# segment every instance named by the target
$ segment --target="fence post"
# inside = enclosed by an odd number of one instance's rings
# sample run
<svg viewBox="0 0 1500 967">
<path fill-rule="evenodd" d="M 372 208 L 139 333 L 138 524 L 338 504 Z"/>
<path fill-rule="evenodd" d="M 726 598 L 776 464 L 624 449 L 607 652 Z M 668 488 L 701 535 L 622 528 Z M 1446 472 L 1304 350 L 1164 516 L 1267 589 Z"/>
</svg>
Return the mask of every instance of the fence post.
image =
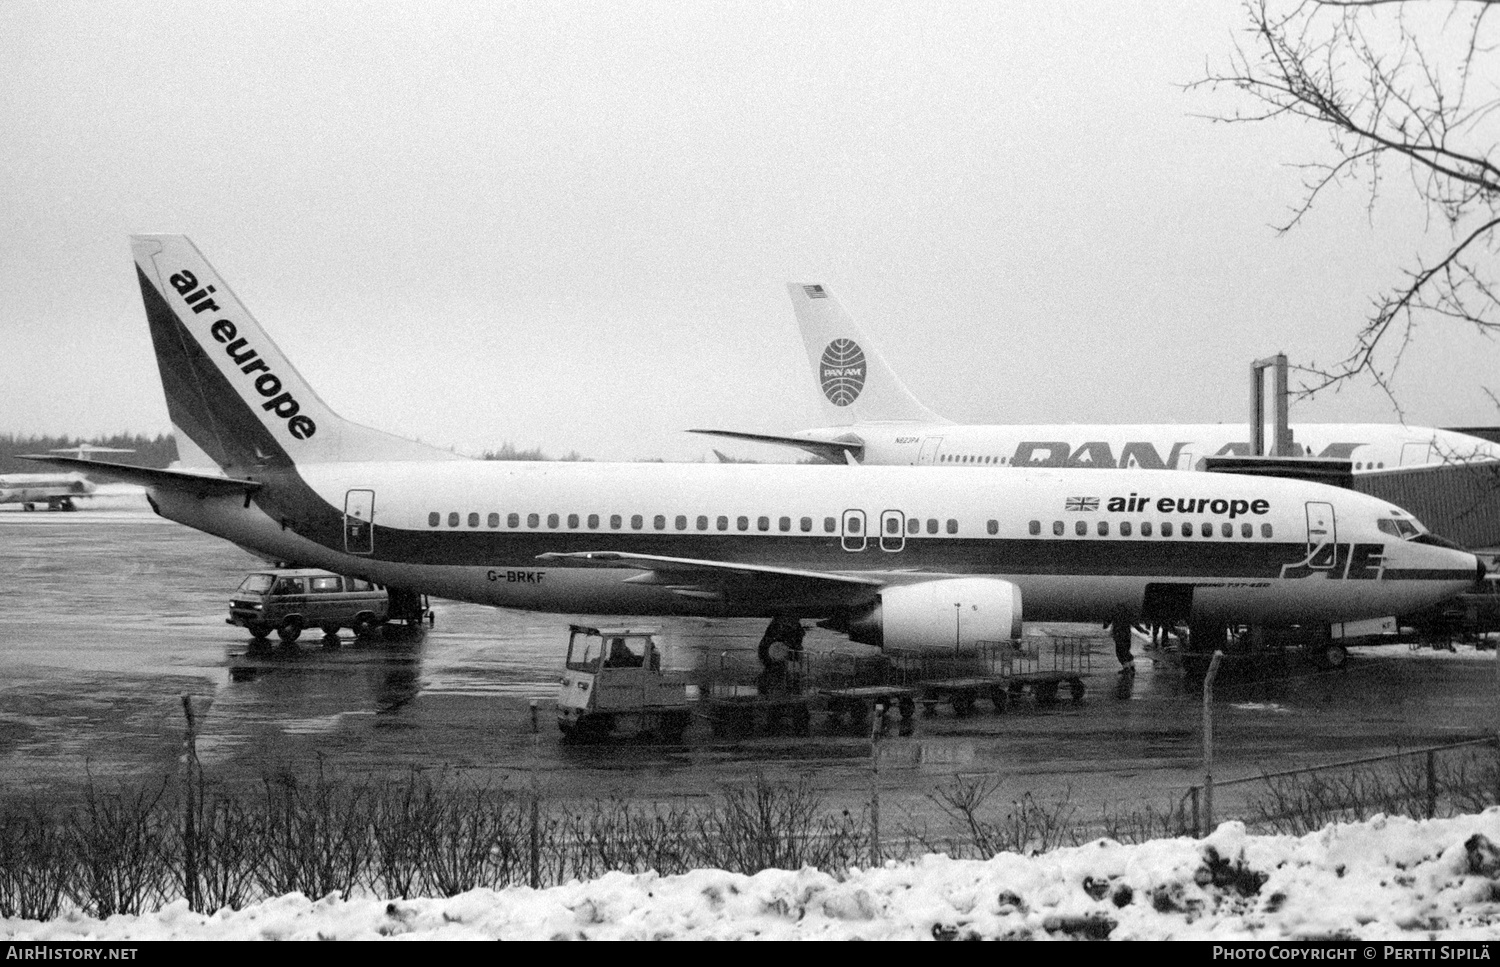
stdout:
<svg viewBox="0 0 1500 967">
<path fill-rule="evenodd" d="M 184 825 L 184 867 L 183 871 L 184 889 L 190 909 L 196 912 L 201 912 L 198 884 L 197 862 L 196 803 L 199 794 L 195 790 L 197 768 L 196 745 L 196 724 L 190 696 L 184 693 L 181 698 L 187 725 L 185 738 L 186 752 L 186 787 Z"/>
<path fill-rule="evenodd" d="M 1426 774 L 1427 792 L 1426 817 L 1430 819 L 1435 817 L 1437 802 L 1437 796 L 1435 762 L 1435 750 L 1429 749 L 1426 754 Z"/>
<path fill-rule="evenodd" d="M 871 866 L 878 868 L 883 864 L 880 830 L 879 776 L 879 758 L 878 741 L 881 723 L 885 710 L 883 705 L 876 703 L 871 720 L 870 751 L 871 777 Z"/>
<path fill-rule="evenodd" d="M 1200 814 L 1200 791 L 1198 786 L 1192 786 L 1189 791 L 1191 802 L 1192 827 L 1194 839 L 1201 837 Z"/>
<path fill-rule="evenodd" d="M 1204 816 L 1203 836 L 1211 833 L 1214 825 L 1213 776 L 1213 724 L 1212 705 L 1213 683 L 1223 655 L 1222 650 L 1215 650 L 1204 682 L 1203 697 L 1204 790 L 1203 796 Z"/>
<path fill-rule="evenodd" d="M 531 774 L 529 859 L 530 863 L 530 884 L 533 889 L 539 889 L 541 885 L 539 813 L 539 782 L 538 775 L 540 766 L 538 704 L 536 700 L 531 700 L 530 705 L 530 714 L 532 737 Z"/>
</svg>

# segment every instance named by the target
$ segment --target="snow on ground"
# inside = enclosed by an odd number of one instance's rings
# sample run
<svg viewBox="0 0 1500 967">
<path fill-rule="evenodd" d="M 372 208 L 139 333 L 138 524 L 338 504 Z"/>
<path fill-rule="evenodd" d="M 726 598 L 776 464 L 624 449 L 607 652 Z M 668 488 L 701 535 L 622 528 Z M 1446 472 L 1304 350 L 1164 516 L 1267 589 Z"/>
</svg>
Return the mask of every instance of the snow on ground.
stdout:
<svg viewBox="0 0 1500 967">
<path fill-rule="evenodd" d="M 766 871 L 750 876 L 707 870 L 669 877 L 620 873 L 546 889 L 475 890 L 449 899 L 383 900 L 291 895 L 210 916 L 192 913 L 182 901 L 151 915 L 96 919 L 70 915 L 48 922 L 0 920 L 0 937 L 10 941 L 330 939 L 876 939 L 1057 938 L 1245 940 L 1321 939 L 1500 940 L 1500 807 L 1482 814 L 1427 821 L 1387 818 L 1328 828 L 1302 837 L 1249 835 L 1240 823 L 1226 823 L 1204 840 L 1182 838 L 1129 846 L 1106 840 L 1031 857 L 1003 853 L 988 861 L 956 860 L 938 855 L 837 877 L 814 870 Z"/>
</svg>

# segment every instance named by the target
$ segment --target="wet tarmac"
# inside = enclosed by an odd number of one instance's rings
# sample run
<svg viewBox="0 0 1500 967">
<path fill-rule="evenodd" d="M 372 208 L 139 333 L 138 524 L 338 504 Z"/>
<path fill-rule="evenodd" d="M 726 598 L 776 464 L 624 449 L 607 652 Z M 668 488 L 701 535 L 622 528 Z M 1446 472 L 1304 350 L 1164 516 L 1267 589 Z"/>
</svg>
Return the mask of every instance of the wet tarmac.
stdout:
<svg viewBox="0 0 1500 967">
<path fill-rule="evenodd" d="M 360 644 L 346 634 L 335 649 L 315 637 L 253 657 L 248 634 L 225 623 L 229 593 L 259 560 L 231 545 L 127 506 L 62 514 L 0 511 L 0 798 L 75 798 L 88 782 L 151 781 L 173 774 L 184 749 L 183 695 L 195 705 L 198 758 L 216 783 L 252 785 L 283 770 L 331 769 L 350 776 L 397 776 L 414 767 L 516 788 L 535 781 L 551 798 L 700 798 L 755 775 L 809 782 L 831 805 L 863 806 L 872 788 L 868 739 L 830 733 L 815 721 L 814 735 L 720 740 L 696 723 L 683 745 L 578 746 L 561 742 L 552 708 L 565 650 L 567 616 L 526 614 L 434 599 L 435 626 L 424 634 Z M 1185 685 L 1171 657 L 1137 649 L 1139 673 L 1123 679 L 1098 628 L 1052 629 L 1101 636 L 1083 699 L 1043 708 L 1024 698 L 1002 714 L 916 716 L 913 735 L 882 737 L 879 788 L 885 814 L 931 812 L 931 794 L 958 774 L 996 776 L 1005 802 L 1030 792 L 1041 802 L 1067 797 L 1085 811 L 1169 806 L 1201 778 L 1202 688 Z M 1251 685 L 1218 684 L 1215 705 L 1215 775 L 1219 780 L 1466 739 L 1494 727 L 1499 706 L 1494 652 L 1438 654 L 1394 646 L 1354 652 L 1346 670 L 1329 673 L 1296 662 L 1283 678 Z M 668 665 L 698 676 L 728 655 L 753 656 L 762 622 L 664 621 Z M 872 654 L 829 633 L 813 632 L 806 647 Z M 533 702 L 542 727 L 531 731 Z"/>
</svg>

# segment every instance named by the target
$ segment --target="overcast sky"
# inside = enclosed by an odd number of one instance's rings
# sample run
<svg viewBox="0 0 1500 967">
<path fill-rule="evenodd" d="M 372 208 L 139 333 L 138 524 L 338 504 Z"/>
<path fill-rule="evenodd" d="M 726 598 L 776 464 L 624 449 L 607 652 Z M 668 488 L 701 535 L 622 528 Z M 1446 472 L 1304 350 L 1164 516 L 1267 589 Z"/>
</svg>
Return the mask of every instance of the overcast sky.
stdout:
<svg viewBox="0 0 1500 967">
<path fill-rule="evenodd" d="M 132 232 L 182 232 L 192 237 L 330 406 L 359 422 L 473 454 L 508 443 L 606 459 L 698 459 L 714 444 L 679 432 L 694 425 L 778 432 L 820 424 L 785 287 L 788 280 L 829 284 L 930 408 L 963 422 L 1242 422 L 1250 360 L 1283 350 L 1296 362 L 1330 362 L 1347 352 L 1370 298 L 1423 243 L 1420 215 L 1399 203 L 1369 211 L 1359 191 L 1331 196 L 1288 237 L 1271 230 L 1300 195 L 1293 163 L 1325 156 L 1320 132 L 1290 122 L 1232 127 L 1203 119 L 1237 101 L 1181 89 L 1227 58 L 1244 19 L 1236 2 L 768 3 L 100 3 L 0 2 L 0 337 L 0 431 L 85 434 L 169 429 L 126 238 Z M 1425 425 L 1500 424 L 1484 386 L 1499 387 L 1500 348 L 1465 331 L 1434 326 L 1419 331 L 1398 383 L 1408 422 Z M 1294 421 L 1389 421 L 1398 418 L 1382 394 L 1361 385 L 1293 408 Z"/>
</svg>

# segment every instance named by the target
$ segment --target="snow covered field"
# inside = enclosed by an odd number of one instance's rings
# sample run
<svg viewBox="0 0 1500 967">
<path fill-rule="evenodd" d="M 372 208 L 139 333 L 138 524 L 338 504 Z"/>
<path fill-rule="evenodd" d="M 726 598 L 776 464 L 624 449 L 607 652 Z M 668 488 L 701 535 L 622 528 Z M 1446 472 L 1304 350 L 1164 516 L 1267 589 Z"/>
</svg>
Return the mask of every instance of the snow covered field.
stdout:
<svg viewBox="0 0 1500 967">
<path fill-rule="evenodd" d="M 751 877 L 708 869 L 671 877 L 618 874 L 546 889 L 476 890 L 446 899 L 401 900 L 282 897 L 210 916 L 192 913 L 182 901 L 151 915 L 96 919 L 68 915 L 49 922 L 0 920 L 0 934 L 7 942 L 304 939 L 860 939 L 1449 940 L 1500 940 L 1500 807 L 1481 814 L 1426 821 L 1389 818 L 1335 826 L 1301 837 L 1248 835 L 1240 823 L 1225 823 L 1204 841 L 1182 838 L 1129 846 L 1106 840 L 1032 857 L 1002 854 L 987 861 L 955 860 L 939 855 L 837 877 L 811 869 L 764 871 Z"/>
</svg>

